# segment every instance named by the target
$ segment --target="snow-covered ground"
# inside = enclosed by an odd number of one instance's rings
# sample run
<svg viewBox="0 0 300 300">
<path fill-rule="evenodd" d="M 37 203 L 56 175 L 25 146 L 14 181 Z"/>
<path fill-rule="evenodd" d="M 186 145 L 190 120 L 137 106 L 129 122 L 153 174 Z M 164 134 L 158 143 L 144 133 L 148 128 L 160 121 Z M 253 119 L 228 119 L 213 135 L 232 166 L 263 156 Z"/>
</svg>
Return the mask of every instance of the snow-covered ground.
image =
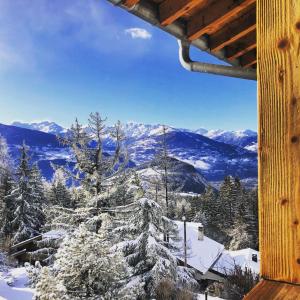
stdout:
<svg viewBox="0 0 300 300">
<path fill-rule="evenodd" d="M 16 268 L 11 269 L 7 272 L 0 272 L 0 300 L 32 300 L 34 295 L 34 289 L 27 287 L 28 279 L 26 271 L 24 267 Z M 205 300 L 205 294 L 197 294 L 197 300 Z M 223 300 L 220 298 L 216 297 L 208 296 L 208 300 Z"/>
<path fill-rule="evenodd" d="M 34 290 L 28 287 L 27 288 L 28 279 L 26 271 L 24 267 L 20 267 L 22 268 L 17 268 L 11 269 L 7 272 L 0 272 L 0 300 L 32 300 L 34 294 Z"/>
</svg>

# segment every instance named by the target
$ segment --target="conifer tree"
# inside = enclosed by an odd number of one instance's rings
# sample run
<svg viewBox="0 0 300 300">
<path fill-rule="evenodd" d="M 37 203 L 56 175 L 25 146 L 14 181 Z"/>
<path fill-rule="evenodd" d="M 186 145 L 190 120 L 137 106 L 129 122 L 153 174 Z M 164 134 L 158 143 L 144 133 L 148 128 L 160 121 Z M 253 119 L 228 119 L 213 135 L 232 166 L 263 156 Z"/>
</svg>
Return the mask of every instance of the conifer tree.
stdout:
<svg viewBox="0 0 300 300">
<path fill-rule="evenodd" d="M 170 156 L 167 140 L 167 127 L 164 125 L 162 128 L 162 133 L 159 137 L 159 139 L 158 150 L 154 159 L 154 163 L 157 168 L 155 170 L 160 174 L 162 185 L 164 189 L 164 194 L 166 210 L 166 216 L 169 217 L 170 196 L 171 180 L 170 171 L 174 164 L 174 162 Z"/>
<path fill-rule="evenodd" d="M 109 131 L 105 125 L 106 120 L 101 117 L 99 113 L 90 113 L 88 130 L 84 128 L 76 119 L 74 124 L 71 127 L 69 134 L 65 138 L 60 138 L 64 144 L 70 146 L 75 156 L 76 162 L 76 167 L 77 175 L 76 179 L 81 181 L 86 190 L 92 195 L 100 195 L 105 188 L 105 180 L 122 169 L 127 163 L 125 156 L 123 154 L 123 145 L 124 135 L 120 121 Z M 112 155 L 106 154 L 103 149 L 103 138 L 108 132 L 114 143 L 114 150 Z M 121 158 L 123 155 L 123 164 L 120 163 Z M 102 206 L 101 202 L 99 205 Z"/>
<path fill-rule="evenodd" d="M 56 279 L 66 290 L 66 295 L 73 299 L 105 299 L 116 299 L 115 294 L 120 286 L 121 281 L 126 279 L 127 273 L 126 265 L 119 253 L 112 254 L 110 251 L 110 243 L 106 236 L 89 231 L 83 223 L 75 232 L 65 239 L 56 256 L 56 260 L 53 268 Z"/>
<path fill-rule="evenodd" d="M 54 174 L 48 193 L 48 200 L 52 205 L 56 205 L 61 206 L 66 208 L 70 208 L 73 207 L 73 203 L 71 194 L 67 187 L 66 186 L 66 178 L 65 178 L 63 170 L 59 169 L 57 169 Z"/>
<path fill-rule="evenodd" d="M 9 154 L 8 147 L 5 139 L 0 136 L 0 234 L 7 236 L 11 233 L 11 224 L 13 217 L 13 203 L 7 198 L 11 192 L 12 187 L 13 183 L 13 167 L 10 155 Z"/>
<path fill-rule="evenodd" d="M 68 300 L 75 299 L 68 296 L 70 295 L 67 295 L 67 291 L 65 287 L 57 278 L 53 273 L 53 272 L 49 267 L 46 267 L 42 268 L 39 280 L 36 286 L 36 294 L 34 300 Z"/>
<path fill-rule="evenodd" d="M 232 193 L 232 184 L 231 177 L 227 175 L 224 179 L 224 181 L 221 186 L 219 195 L 220 207 L 222 210 L 222 214 L 221 214 L 223 223 L 223 227 L 224 226 L 228 228 L 233 225 L 234 219 L 234 201 Z"/>
<path fill-rule="evenodd" d="M 245 210 L 245 214 L 243 215 L 243 219 L 246 224 L 246 229 L 249 236 L 251 249 L 252 248 L 259 250 L 258 249 L 258 193 L 257 188 L 247 192 L 247 204 Z"/>
<path fill-rule="evenodd" d="M 134 193 L 132 189 L 131 187 L 130 189 L 129 183 L 130 171 L 125 170 L 116 176 L 112 180 L 112 184 L 113 182 L 111 189 L 110 189 L 107 201 L 113 206 L 123 206 L 131 203 L 134 199 Z"/>
<path fill-rule="evenodd" d="M 168 248 L 166 243 L 162 238 L 164 230 L 168 230 L 171 237 L 171 232 L 176 231 L 172 222 L 168 219 L 162 216 L 161 207 L 155 202 L 146 198 L 142 198 L 133 204 L 131 209 L 131 213 L 124 226 L 119 227 L 112 232 L 118 238 L 124 241 L 116 246 L 122 249 L 127 261 L 132 268 L 133 275 L 130 282 L 131 287 L 144 285 L 137 296 L 138 299 L 145 297 L 154 297 L 156 289 L 162 279 L 167 279 L 175 283 L 177 279 L 177 274 L 176 270 L 177 264 L 176 259 Z"/>
<path fill-rule="evenodd" d="M 235 177 L 232 186 L 231 194 L 233 206 L 233 214 L 234 220 L 240 216 L 245 214 L 245 210 L 247 205 L 246 198 L 246 194 L 244 189 L 238 177 Z"/>
<path fill-rule="evenodd" d="M 39 229 L 43 224 L 44 214 L 43 216 L 41 197 L 39 188 L 37 190 L 36 174 L 32 170 L 30 166 L 27 146 L 23 143 L 21 150 L 20 162 L 16 174 L 17 180 L 13 189 L 9 196 L 7 196 L 8 201 L 13 204 L 15 210 L 13 215 L 14 219 L 12 220 L 13 240 L 14 243 L 20 242 L 26 239 L 33 237 L 39 233 Z"/>
</svg>

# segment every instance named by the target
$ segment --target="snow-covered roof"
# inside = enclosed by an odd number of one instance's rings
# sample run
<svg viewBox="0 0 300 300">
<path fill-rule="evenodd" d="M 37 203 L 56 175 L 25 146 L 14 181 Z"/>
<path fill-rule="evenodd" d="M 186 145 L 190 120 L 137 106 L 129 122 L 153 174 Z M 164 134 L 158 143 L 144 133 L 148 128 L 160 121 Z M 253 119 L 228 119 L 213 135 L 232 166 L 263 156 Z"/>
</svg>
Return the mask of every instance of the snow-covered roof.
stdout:
<svg viewBox="0 0 300 300">
<path fill-rule="evenodd" d="M 187 264 L 197 270 L 204 274 L 208 271 L 216 260 L 222 253 L 224 249 L 223 245 L 205 236 L 203 240 L 198 240 L 198 228 L 202 224 L 191 222 L 186 222 L 187 242 Z M 178 228 L 179 235 L 180 241 L 172 241 L 180 250 L 178 254 L 176 255 L 179 260 L 184 261 L 184 245 L 183 247 L 184 239 L 184 223 L 180 221 L 176 221 Z"/>
<path fill-rule="evenodd" d="M 65 237 L 67 233 L 65 230 L 59 229 L 57 230 L 52 230 L 42 234 L 43 239 L 60 239 Z"/>
<path fill-rule="evenodd" d="M 240 266 L 244 271 L 246 268 L 250 269 L 255 273 L 259 274 L 260 268 L 260 259 L 259 252 L 250 248 L 246 248 L 248 249 L 243 249 L 235 251 L 233 251 L 225 250 L 222 254 L 220 258 L 213 267 L 212 269 L 222 274 L 225 274 L 229 272 L 233 269 L 235 265 L 236 265 Z M 253 255 L 257 255 L 257 262 L 253 261 L 252 259 Z"/>
</svg>

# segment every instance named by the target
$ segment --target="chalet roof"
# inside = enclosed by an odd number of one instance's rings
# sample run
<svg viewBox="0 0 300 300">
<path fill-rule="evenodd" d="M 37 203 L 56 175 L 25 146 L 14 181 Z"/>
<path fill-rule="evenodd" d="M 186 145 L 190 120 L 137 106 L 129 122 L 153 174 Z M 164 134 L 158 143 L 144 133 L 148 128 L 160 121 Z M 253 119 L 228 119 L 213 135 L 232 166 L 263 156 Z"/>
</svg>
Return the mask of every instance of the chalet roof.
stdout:
<svg viewBox="0 0 300 300">
<path fill-rule="evenodd" d="M 233 251 L 225 250 L 212 268 L 212 270 L 225 275 L 229 273 L 233 269 L 235 265 L 240 266 L 243 270 L 248 269 L 257 274 L 259 274 L 260 268 L 260 257 L 259 252 L 250 248 L 245 248 L 247 249 L 236 250 L 238 251 Z M 257 261 L 253 261 L 253 255 L 257 256 Z"/>
<path fill-rule="evenodd" d="M 198 231 L 199 223 L 190 222 L 186 222 L 187 240 L 187 264 L 197 270 L 203 274 L 207 272 L 220 256 L 224 249 L 224 245 L 221 244 L 205 236 L 203 240 L 198 240 Z M 183 251 L 184 223 L 180 221 L 175 221 L 178 228 L 179 241 L 174 242 L 180 251 L 176 254 L 177 258 L 183 261 L 184 259 Z"/>
<path fill-rule="evenodd" d="M 256 69 L 256 63 L 257 59 L 256 50 L 256 0 L 107 0 L 114 4 L 118 5 L 127 10 L 131 13 L 160 28 L 170 33 L 177 38 L 183 40 L 187 40 L 200 49 L 205 51 L 234 66 L 239 66 L 251 69 Z"/>
<path fill-rule="evenodd" d="M 225 275 L 234 269 L 235 265 L 239 266 L 244 270 L 247 268 L 251 270 L 258 275 L 260 266 L 260 259 L 259 252 L 250 248 L 243 249 L 235 251 L 230 251 L 225 249 L 224 245 L 221 244 L 205 236 L 203 240 L 198 240 L 198 227 L 202 227 L 202 223 L 186 222 L 187 242 L 187 265 L 197 270 L 203 274 L 210 270 L 214 271 L 220 274 Z M 184 261 L 183 241 L 184 237 L 184 223 L 180 221 L 175 222 L 178 227 L 179 241 L 174 242 L 179 250 L 176 255 L 179 260 Z M 257 262 L 252 260 L 252 255 L 257 255 Z"/>
</svg>

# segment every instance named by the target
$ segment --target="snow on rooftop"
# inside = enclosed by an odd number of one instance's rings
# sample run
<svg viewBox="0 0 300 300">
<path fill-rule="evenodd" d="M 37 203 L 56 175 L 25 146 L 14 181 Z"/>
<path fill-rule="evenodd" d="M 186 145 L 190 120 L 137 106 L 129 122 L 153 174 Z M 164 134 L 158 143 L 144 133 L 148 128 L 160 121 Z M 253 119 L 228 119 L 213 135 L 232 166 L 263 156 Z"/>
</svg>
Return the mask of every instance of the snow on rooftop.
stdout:
<svg viewBox="0 0 300 300">
<path fill-rule="evenodd" d="M 220 258 L 213 267 L 213 271 L 214 270 L 222 274 L 225 274 L 230 272 L 234 267 L 236 265 L 240 266 L 244 271 L 246 268 L 251 269 L 253 273 L 259 274 L 260 268 L 260 259 L 259 252 L 250 248 L 246 248 L 248 249 L 245 249 L 234 251 L 225 250 Z M 257 258 L 257 262 L 253 261 L 252 259 L 255 254 Z"/>
<path fill-rule="evenodd" d="M 207 272 L 216 260 L 222 253 L 224 249 L 223 245 L 205 236 L 203 240 L 198 240 L 198 228 L 202 224 L 191 222 L 186 222 L 187 240 L 187 264 L 192 267 L 204 274 Z M 176 241 L 172 242 L 180 249 L 180 252 L 176 255 L 179 260 L 184 260 L 184 249 L 183 245 L 184 241 L 184 223 L 179 221 L 174 222 L 177 224 L 180 241 Z"/>
<path fill-rule="evenodd" d="M 66 231 L 60 229 L 58 230 L 52 230 L 47 232 L 43 234 L 42 233 L 43 239 L 60 239 L 65 237 L 67 233 Z"/>
</svg>

